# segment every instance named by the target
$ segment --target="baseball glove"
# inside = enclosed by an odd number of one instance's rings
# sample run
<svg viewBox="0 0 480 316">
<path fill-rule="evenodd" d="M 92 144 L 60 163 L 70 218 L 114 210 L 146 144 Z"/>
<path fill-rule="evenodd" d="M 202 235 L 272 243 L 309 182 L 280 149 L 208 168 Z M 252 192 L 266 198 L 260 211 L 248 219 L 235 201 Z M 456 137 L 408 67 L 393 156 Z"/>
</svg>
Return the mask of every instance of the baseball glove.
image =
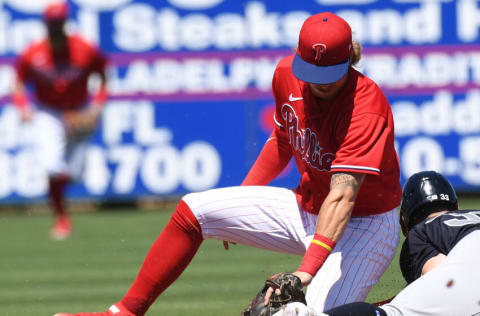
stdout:
<svg viewBox="0 0 480 316">
<path fill-rule="evenodd" d="M 63 118 L 68 137 L 74 140 L 82 140 L 88 138 L 93 132 L 96 126 L 97 121 L 98 117 L 98 112 L 91 110 L 73 110 L 65 112 L 64 111 Z"/>
<path fill-rule="evenodd" d="M 266 280 L 265 285 L 261 291 L 255 296 L 247 308 L 242 312 L 241 316 L 270 316 L 274 314 L 284 307 L 287 304 L 293 302 L 299 302 L 306 304 L 305 296 L 302 290 L 302 285 L 300 279 L 296 276 L 290 273 L 279 273 Z M 280 290 L 281 294 L 273 293 L 267 306 L 264 305 L 264 298 L 269 287 Z"/>
</svg>

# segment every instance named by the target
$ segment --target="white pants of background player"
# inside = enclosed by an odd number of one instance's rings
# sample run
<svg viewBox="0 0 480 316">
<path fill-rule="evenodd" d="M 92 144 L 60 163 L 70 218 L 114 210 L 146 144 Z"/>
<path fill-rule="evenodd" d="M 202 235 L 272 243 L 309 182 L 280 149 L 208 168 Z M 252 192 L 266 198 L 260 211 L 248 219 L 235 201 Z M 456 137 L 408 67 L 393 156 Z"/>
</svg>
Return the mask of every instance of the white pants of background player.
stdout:
<svg viewBox="0 0 480 316">
<path fill-rule="evenodd" d="M 292 190 L 282 188 L 262 186 L 243 186 L 209 190 L 204 192 L 187 194 L 183 199 L 191 209 L 200 224 L 204 238 L 232 241 L 262 249 L 303 256 L 313 237 L 317 216 L 301 209 Z M 363 301 L 370 290 L 390 264 L 394 256 L 398 242 L 399 228 L 397 211 L 395 209 L 379 215 L 351 218 L 345 231 L 335 248 L 313 280 L 307 290 L 306 298 L 309 306 L 320 312 L 329 308 L 353 301 Z"/>
<path fill-rule="evenodd" d="M 450 252 L 442 263 L 409 285 L 403 290 L 388 304 L 381 306 L 389 316 L 422 316 L 426 315 L 447 316 L 465 316 L 480 315 L 480 275 L 479 271 L 480 263 L 480 253 L 479 249 L 480 241 L 480 230 L 477 230 L 464 237 Z"/>
<path fill-rule="evenodd" d="M 83 170 L 87 146 L 87 140 L 77 141 L 73 141 L 68 138 L 60 112 L 46 108 L 39 105 L 35 110 L 30 128 L 32 144 L 33 150 L 38 162 L 49 176 L 63 175 L 67 175 L 73 180 L 79 180 Z"/>
</svg>

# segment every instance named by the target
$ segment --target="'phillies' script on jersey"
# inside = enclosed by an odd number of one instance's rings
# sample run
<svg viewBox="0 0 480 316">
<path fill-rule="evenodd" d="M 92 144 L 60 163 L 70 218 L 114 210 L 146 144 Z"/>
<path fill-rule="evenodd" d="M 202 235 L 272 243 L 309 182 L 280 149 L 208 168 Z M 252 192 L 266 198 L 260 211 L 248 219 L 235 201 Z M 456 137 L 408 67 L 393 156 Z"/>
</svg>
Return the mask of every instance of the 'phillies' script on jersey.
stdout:
<svg viewBox="0 0 480 316">
<path fill-rule="evenodd" d="M 276 103 L 276 107 L 274 115 L 275 129 L 271 137 L 273 141 L 267 142 L 265 146 L 277 145 L 272 152 L 273 156 L 280 155 L 279 159 L 287 160 L 293 156 L 301 177 L 300 182 L 296 190 L 297 197 L 303 208 L 309 212 L 318 213 L 322 203 L 329 193 L 332 172 L 354 172 L 366 174 L 357 198 L 352 214 L 359 216 L 377 214 L 389 211 L 400 204 L 401 192 L 399 180 L 399 165 L 394 146 L 394 134 L 393 117 L 387 100 L 376 84 L 370 79 L 354 69 L 350 68 L 347 82 L 340 95 L 334 99 L 318 101 L 312 93 L 308 84 L 297 79 L 291 71 L 293 54 L 282 59 L 277 65 L 272 82 L 272 88 Z"/>
<path fill-rule="evenodd" d="M 311 166 L 321 171 L 329 171 L 332 162 L 335 158 L 335 154 L 328 152 L 322 154 L 322 148 L 319 143 L 317 133 L 309 128 L 301 131 L 298 126 L 298 117 L 295 111 L 290 104 L 285 104 L 282 106 L 281 113 L 282 117 L 286 125 L 285 128 L 288 134 L 289 142 L 296 151 L 300 153 L 304 161 Z"/>
</svg>

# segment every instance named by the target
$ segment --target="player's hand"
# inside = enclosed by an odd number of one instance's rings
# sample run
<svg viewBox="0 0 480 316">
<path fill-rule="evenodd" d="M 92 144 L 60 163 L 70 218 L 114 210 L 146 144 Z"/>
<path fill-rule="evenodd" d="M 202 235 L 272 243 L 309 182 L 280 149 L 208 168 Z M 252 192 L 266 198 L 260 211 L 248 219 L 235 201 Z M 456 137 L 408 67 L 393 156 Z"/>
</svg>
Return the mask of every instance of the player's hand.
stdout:
<svg viewBox="0 0 480 316">
<path fill-rule="evenodd" d="M 86 125 L 93 128 L 96 124 L 100 115 L 101 111 L 102 108 L 94 105 L 90 105 L 87 110 L 82 111 L 82 115 L 84 119 L 83 122 Z"/>
<path fill-rule="evenodd" d="M 306 272 L 301 271 L 297 271 L 292 274 L 296 275 L 299 278 L 301 282 L 303 287 L 304 287 L 310 284 L 313 278 L 314 277 L 310 274 Z"/>
<path fill-rule="evenodd" d="M 98 118 L 100 115 L 102 111 L 102 107 L 94 104 L 93 104 L 89 106 L 87 112 L 88 110 L 88 113 L 96 118 Z"/>
<path fill-rule="evenodd" d="M 266 292 L 265 295 L 264 301 L 264 305 L 267 306 L 269 303 L 270 299 L 275 292 L 276 295 L 280 295 L 281 293 L 280 289 L 278 288 L 269 287 Z"/>
<path fill-rule="evenodd" d="M 237 245 L 236 244 L 235 242 L 227 241 L 224 240 L 223 243 L 224 248 L 227 252 L 229 249 L 229 244 Z"/>
<path fill-rule="evenodd" d="M 303 277 L 306 282 L 310 283 L 313 276 L 305 272 L 297 271 L 293 273 L 279 273 L 275 275 L 270 278 L 273 282 L 266 283 L 269 286 L 265 294 L 264 301 L 264 306 L 269 305 L 270 300 L 274 294 L 277 296 L 282 295 L 282 290 L 284 283 L 282 282 L 287 282 L 297 296 L 304 293 L 300 293 L 305 284 L 304 285 L 302 279 Z M 287 279 L 280 282 L 276 279 L 284 279 L 281 275 L 285 275 L 289 276 Z M 291 279 L 296 277 L 298 278 L 296 282 L 292 282 Z M 298 279 L 302 282 L 300 285 Z"/>
<path fill-rule="evenodd" d="M 280 314 L 285 315 L 282 311 L 291 303 L 299 302 L 304 306 L 306 305 L 305 295 L 299 278 L 291 273 L 279 273 L 266 280 L 264 285 L 261 290 L 251 301 L 247 308 L 243 311 L 241 315 L 246 316 L 276 315 Z M 265 297 L 267 290 L 272 291 L 266 301 Z M 301 315 L 295 312 L 290 314 Z"/>
<path fill-rule="evenodd" d="M 68 111 L 63 114 L 63 118 L 65 123 L 66 130 L 70 138 L 77 139 L 82 139 L 86 138 L 93 133 L 95 127 L 100 113 L 100 109 L 91 107 L 85 110 L 76 110 Z"/>
<path fill-rule="evenodd" d="M 310 284 L 313 278 L 313 276 L 308 273 L 300 271 L 297 271 L 291 274 L 297 276 L 300 280 L 302 284 L 303 288 L 304 287 Z M 269 287 L 265 295 L 265 299 L 264 302 L 265 306 L 267 306 L 271 297 L 275 292 L 276 296 L 281 294 L 280 290 L 278 288 L 270 287 Z"/>
<path fill-rule="evenodd" d="M 21 120 L 23 123 L 27 123 L 31 121 L 33 116 L 33 112 L 32 111 L 30 108 L 25 108 L 20 111 L 20 116 Z"/>
</svg>

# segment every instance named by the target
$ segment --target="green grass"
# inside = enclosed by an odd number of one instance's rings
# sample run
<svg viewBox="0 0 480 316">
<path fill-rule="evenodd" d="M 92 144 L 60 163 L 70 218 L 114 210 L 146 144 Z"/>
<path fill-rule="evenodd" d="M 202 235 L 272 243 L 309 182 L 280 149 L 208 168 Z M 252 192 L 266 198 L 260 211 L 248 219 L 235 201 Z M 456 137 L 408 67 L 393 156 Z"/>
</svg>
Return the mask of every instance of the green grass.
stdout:
<svg viewBox="0 0 480 316">
<path fill-rule="evenodd" d="M 0 315 L 52 315 L 56 312 L 103 311 L 112 303 L 121 299 L 134 279 L 149 248 L 170 217 L 171 209 L 166 211 L 144 212 L 119 210 L 74 214 L 75 232 L 71 239 L 59 242 L 50 239 L 48 233 L 52 218 L 46 214 L 29 216 L 24 213 L 17 215 L 0 213 Z M 259 290 L 267 276 L 282 271 L 291 271 L 298 267 L 299 257 L 262 251 L 234 244 L 227 253 L 220 241 L 207 240 L 202 245 L 192 263 L 182 275 L 152 306 L 148 315 L 192 315 L 213 316 L 238 315 L 255 293 Z M 396 294 L 404 285 L 398 266 L 398 257 L 369 295 L 368 301 L 382 300 Z M 475 207 L 479 202 L 474 201 L 464 207 Z"/>
</svg>

